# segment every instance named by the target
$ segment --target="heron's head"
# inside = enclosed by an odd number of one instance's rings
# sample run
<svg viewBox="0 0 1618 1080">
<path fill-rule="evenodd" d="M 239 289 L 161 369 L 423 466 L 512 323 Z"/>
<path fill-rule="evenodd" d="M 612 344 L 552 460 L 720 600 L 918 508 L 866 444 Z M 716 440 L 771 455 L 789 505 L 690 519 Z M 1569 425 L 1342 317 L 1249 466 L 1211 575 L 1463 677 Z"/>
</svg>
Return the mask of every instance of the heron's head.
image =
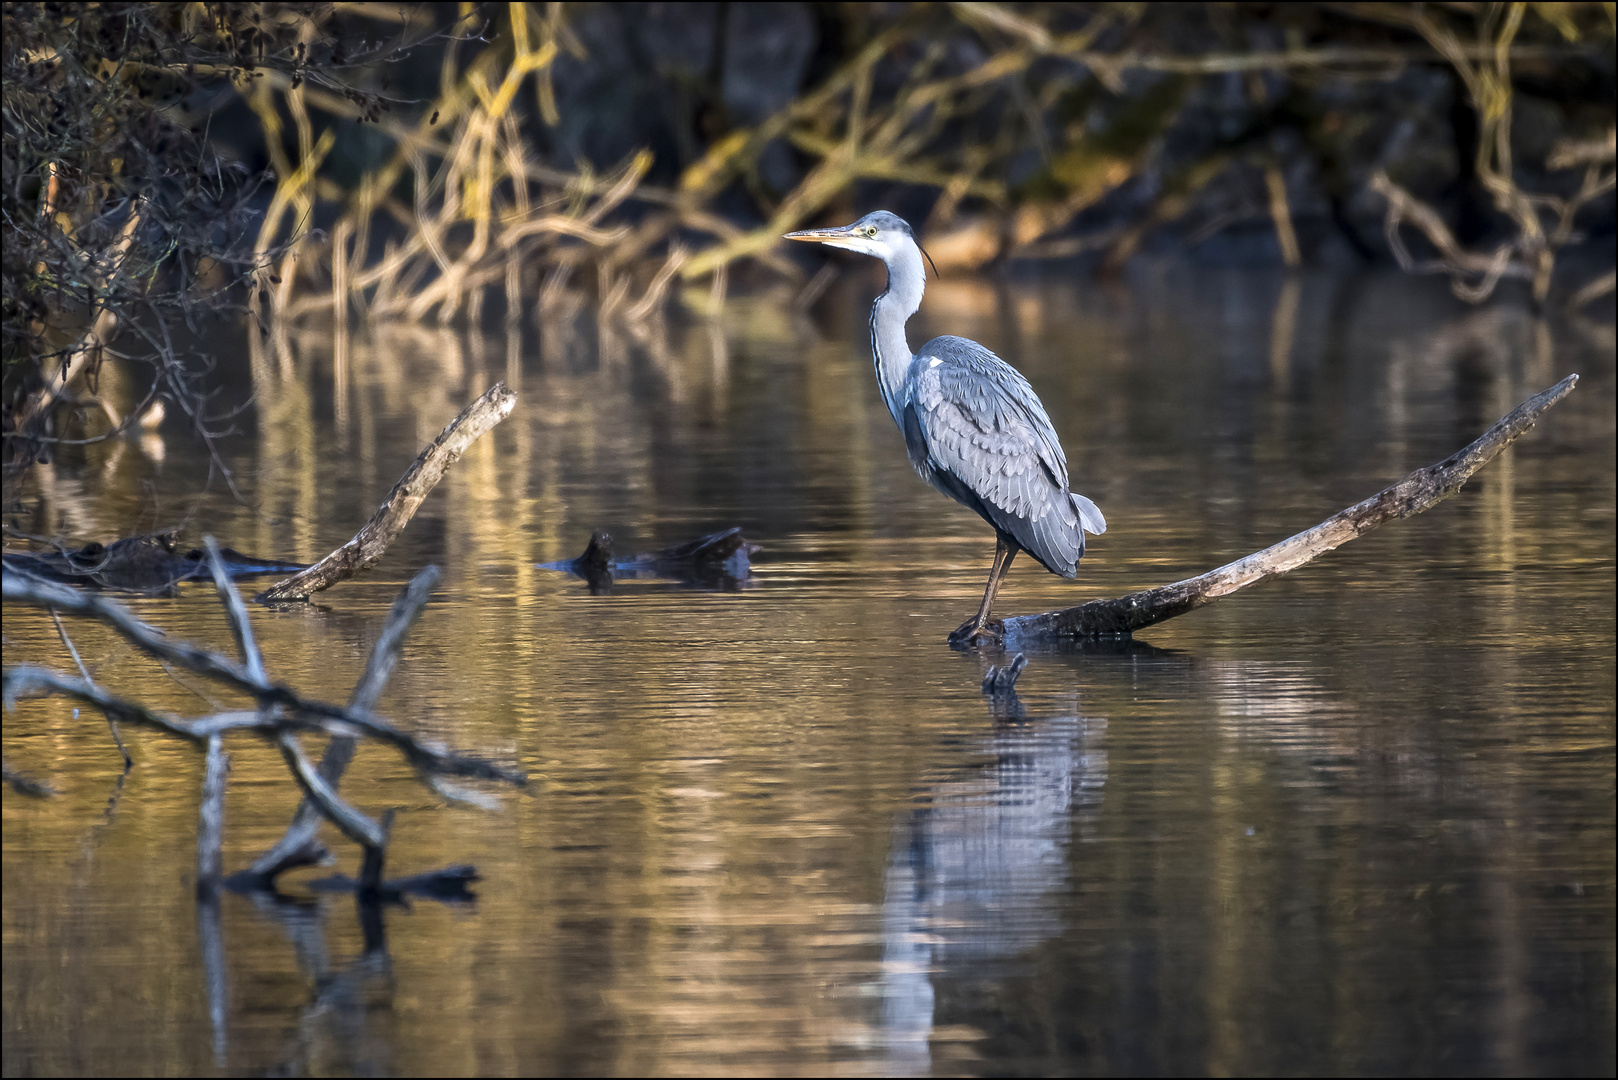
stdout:
<svg viewBox="0 0 1618 1080">
<path fill-rule="evenodd" d="M 854 223 L 846 226 L 798 231 L 785 234 L 786 239 L 819 243 L 871 255 L 890 263 L 900 252 L 918 246 L 908 223 L 889 211 L 879 210 L 866 215 Z"/>
</svg>

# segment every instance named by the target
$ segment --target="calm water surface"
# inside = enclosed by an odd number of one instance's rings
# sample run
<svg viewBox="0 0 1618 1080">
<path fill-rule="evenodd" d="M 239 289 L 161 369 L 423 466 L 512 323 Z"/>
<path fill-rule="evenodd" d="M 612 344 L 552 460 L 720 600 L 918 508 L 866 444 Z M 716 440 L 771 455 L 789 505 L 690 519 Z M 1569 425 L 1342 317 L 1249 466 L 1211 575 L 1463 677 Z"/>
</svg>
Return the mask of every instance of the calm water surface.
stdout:
<svg viewBox="0 0 1618 1080">
<path fill-rule="evenodd" d="M 368 940 L 353 900 L 311 891 L 318 869 L 288 876 L 279 900 L 226 896 L 215 925 L 192 899 L 201 758 L 191 747 L 138 731 L 126 781 L 101 719 L 54 700 L 23 702 L 3 720 L 7 763 L 62 790 L 46 803 L 4 793 L 4 1073 L 285 1073 L 1611 1074 L 1614 1069 L 1614 339 L 1611 323 L 1540 321 L 1513 305 L 1465 310 L 1437 282 L 1147 269 L 1112 287 L 1052 277 L 933 283 L 911 341 L 949 331 L 978 338 L 1027 372 L 1063 436 L 1077 487 L 1104 507 L 1110 526 L 1071 583 L 1020 560 L 996 610 L 1029 613 L 1176 580 L 1293 533 L 1462 446 L 1522 398 L 1577 370 L 1580 388 L 1451 502 L 1373 533 L 1297 573 L 1104 649 L 1030 652 L 1016 701 L 989 702 L 978 683 L 1000 654 L 950 652 L 942 638 L 974 610 L 994 544 L 982 522 L 917 481 L 873 385 L 864 312 L 880 281 L 857 275 L 796 320 L 787 296 L 733 300 L 718 323 L 689 319 L 645 340 L 564 312 L 509 336 L 362 326 L 335 357 L 329 330 L 296 337 L 226 392 L 257 403 L 222 448 L 251 506 L 234 503 L 185 434 L 87 448 L 5 491 L 10 525 L 87 540 L 182 524 L 251 553 L 312 560 L 349 536 L 427 439 L 498 377 L 519 391 L 518 410 L 455 466 L 378 570 L 303 607 L 253 613 L 272 674 L 317 697 L 345 700 L 401 583 L 429 561 L 446 571 L 381 708 L 411 730 L 520 763 L 538 781 L 492 813 L 439 803 L 390 751 L 362 749 L 343 789 L 369 812 L 398 807 L 389 870 L 400 875 L 470 860 L 483 876 L 475 904 L 389 907 Z M 733 524 L 761 545 L 752 580 L 729 592 L 632 581 L 603 596 L 533 564 L 576 555 L 601 527 L 626 551 L 670 545 Z M 233 741 L 226 867 L 241 868 L 278 836 L 295 802 L 278 754 L 247 737 Z M 72 632 L 99 680 L 157 706 L 195 717 L 213 706 L 115 638 L 75 621 Z M 188 586 L 178 599 L 135 598 L 138 614 L 181 637 L 224 645 L 229 637 L 211 588 Z M 70 666 L 48 618 L 7 608 L 4 661 Z M 332 835 L 342 872 L 357 873 L 356 851 Z"/>
</svg>

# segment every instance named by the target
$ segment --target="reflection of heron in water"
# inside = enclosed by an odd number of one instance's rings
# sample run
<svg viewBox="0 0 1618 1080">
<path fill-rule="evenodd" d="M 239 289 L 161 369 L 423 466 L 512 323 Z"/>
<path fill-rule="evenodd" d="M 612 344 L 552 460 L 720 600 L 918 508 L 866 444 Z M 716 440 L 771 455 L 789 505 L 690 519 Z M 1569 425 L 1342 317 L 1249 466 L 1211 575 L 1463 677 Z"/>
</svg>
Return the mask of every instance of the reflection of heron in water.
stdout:
<svg viewBox="0 0 1618 1080">
<path fill-rule="evenodd" d="M 984 686 L 994 727 L 981 738 L 962 743 L 963 756 L 913 795 L 913 805 L 900 824 L 888 865 L 883 906 L 882 1028 L 888 1054 L 883 1070 L 895 1074 L 928 1074 L 933 1068 L 931 1037 L 940 1018 L 934 984 L 941 978 L 957 989 L 978 980 L 996 981 L 1029 950 L 1063 932 L 1063 901 L 1073 867 L 1068 845 L 1095 835 L 1107 779 L 1106 718 L 1080 715 L 1076 693 L 1031 709 L 1019 700 L 1008 680 Z"/>
<path fill-rule="evenodd" d="M 1055 575 L 1073 578 L 1085 549 L 1085 531 L 1102 534 L 1107 524 L 1093 501 L 1070 490 L 1065 455 L 1045 409 L 1023 376 L 984 347 L 964 337 L 942 336 L 929 341 L 918 355 L 911 353 L 903 327 L 920 305 L 924 288 L 922 253 L 907 222 L 887 211 L 876 211 L 847 226 L 788 233 L 787 239 L 817 242 L 882 258 L 888 269 L 889 286 L 874 302 L 870 321 L 875 365 L 881 396 L 904 436 L 911 464 L 933 486 L 979 514 L 997 531 L 996 552 L 979 613 L 949 636 L 953 644 L 1000 637 L 989 625 L 992 605 L 1003 576 L 1017 552 L 1026 551 Z"/>
</svg>

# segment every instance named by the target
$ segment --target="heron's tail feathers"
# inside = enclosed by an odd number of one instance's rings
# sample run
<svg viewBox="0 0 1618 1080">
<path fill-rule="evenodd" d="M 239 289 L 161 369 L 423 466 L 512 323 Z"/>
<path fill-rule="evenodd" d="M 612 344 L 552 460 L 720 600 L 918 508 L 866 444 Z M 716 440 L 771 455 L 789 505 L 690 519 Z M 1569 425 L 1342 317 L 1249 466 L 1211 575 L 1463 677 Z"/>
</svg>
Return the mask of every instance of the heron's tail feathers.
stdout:
<svg viewBox="0 0 1618 1080">
<path fill-rule="evenodd" d="M 1078 513 L 1080 522 L 1084 531 L 1097 535 L 1105 533 L 1107 526 L 1103 514 L 1093 501 L 1079 494 L 1070 492 L 1073 503 Z"/>
</svg>

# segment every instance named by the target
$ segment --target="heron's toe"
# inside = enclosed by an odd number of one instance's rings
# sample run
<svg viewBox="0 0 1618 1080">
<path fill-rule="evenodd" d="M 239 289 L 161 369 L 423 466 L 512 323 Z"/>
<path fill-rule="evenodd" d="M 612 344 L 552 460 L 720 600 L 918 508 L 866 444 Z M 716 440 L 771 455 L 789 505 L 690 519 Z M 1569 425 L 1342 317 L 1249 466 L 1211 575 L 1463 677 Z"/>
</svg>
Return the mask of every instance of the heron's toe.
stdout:
<svg viewBox="0 0 1618 1080">
<path fill-rule="evenodd" d="M 969 648 L 984 646 L 999 646 L 1003 644 L 1004 634 L 1004 623 L 998 619 L 991 619 L 981 625 L 975 620 L 970 620 L 959 627 L 949 635 L 948 642 L 952 647 Z"/>
</svg>

